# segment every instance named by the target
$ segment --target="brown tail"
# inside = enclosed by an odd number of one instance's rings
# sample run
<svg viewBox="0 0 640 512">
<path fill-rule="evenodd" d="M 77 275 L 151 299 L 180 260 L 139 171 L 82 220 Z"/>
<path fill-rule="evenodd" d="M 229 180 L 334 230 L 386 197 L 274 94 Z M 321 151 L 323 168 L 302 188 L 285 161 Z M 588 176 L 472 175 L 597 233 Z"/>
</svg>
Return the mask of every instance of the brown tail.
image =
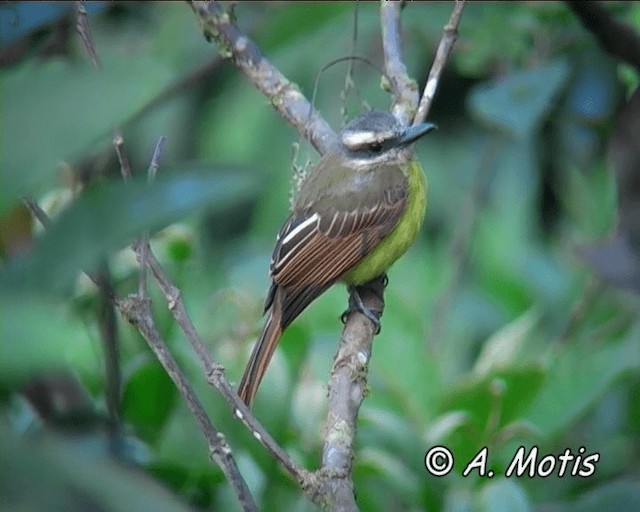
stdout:
<svg viewBox="0 0 640 512">
<path fill-rule="evenodd" d="M 251 408 L 253 400 L 282 334 L 282 319 L 281 301 L 277 298 L 270 307 L 266 322 L 258 341 L 254 347 L 249 361 L 246 367 L 238 389 L 238 394 L 248 407 Z"/>
</svg>

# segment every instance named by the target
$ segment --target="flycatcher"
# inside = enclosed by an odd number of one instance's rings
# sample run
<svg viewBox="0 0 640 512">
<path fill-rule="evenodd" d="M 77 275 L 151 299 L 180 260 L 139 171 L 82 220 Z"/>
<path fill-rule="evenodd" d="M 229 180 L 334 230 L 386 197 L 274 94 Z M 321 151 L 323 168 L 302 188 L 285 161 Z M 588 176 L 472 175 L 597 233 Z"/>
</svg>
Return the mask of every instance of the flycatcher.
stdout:
<svg viewBox="0 0 640 512">
<path fill-rule="evenodd" d="M 341 281 L 350 286 L 359 286 L 382 275 L 404 253 L 416 238 L 424 217 L 426 205 L 426 182 L 421 167 L 414 154 L 413 143 L 436 126 L 428 123 L 404 128 L 390 112 L 371 111 L 354 119 L 341 130 L 337 147 L 323 156 L 305 177 L 298 192 L 292 212 L 278 233 L 270 267 L 271 284 L 265 304 L 266 322 L 252 353 L 239 386 L 238 395 L 250 407 L 283 331 L 308 305 L 336 282 Z M 375 319 L 370 311 L 362 311 L 370 318 Z"/>
</svg>

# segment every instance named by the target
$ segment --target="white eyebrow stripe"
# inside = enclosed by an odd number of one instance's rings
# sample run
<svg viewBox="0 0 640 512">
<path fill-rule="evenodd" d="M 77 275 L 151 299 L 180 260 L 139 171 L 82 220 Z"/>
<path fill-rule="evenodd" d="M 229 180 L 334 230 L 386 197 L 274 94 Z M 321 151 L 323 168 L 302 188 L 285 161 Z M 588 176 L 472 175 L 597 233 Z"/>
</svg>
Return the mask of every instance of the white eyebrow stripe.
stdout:
<svg viewBox="0 0 640 512">
<path fill-rule="evenodd" d="M 314 213 L 313 215 L 294 228 L 282 241 L 282 245 L 284 246 L 294 238 L 309 225 L 313 223 L 318 221 L 320 217 L 319 217 L 318 213 Z"/>
<path fill-rule="evenodd" d="M 344 145 L 353 148 L 359 147 L 373 143 L 380 143 L 394 138 L 397 134 L 390 130 L 385 131 L 347 131 L 342 134 L 342 141 Z"/>
<path fill-rule="evenodd" d="M 379 134 L 372 131 L 360 131 L 356 132 L 348 132 L 343 134 L 343 143 L 348 146 L 359 146 L 368 143 L 375 142 Z"/>
</svg>

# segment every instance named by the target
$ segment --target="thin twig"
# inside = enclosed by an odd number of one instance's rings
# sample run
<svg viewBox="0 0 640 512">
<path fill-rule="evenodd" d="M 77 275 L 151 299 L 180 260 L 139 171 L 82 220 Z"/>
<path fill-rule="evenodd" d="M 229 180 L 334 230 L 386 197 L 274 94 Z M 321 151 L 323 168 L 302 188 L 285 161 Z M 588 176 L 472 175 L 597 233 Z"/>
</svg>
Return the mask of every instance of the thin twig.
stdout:
<svg viewBox="0 0 640 512">
<path fill-rule="evenodd" d="M 232 488 L 243 510 L 252 512 L 258 509 L 245 481 L 236 464 L 231 451 L 223 435 L 214 427 L 197 397 L 168 350 L 155 325 L 148 296 L 146 277 L 148 266 L 148 254 L 150 250 L 148 236 L 145 232 L 132 246 L 140 265 L 140 276 L 138 294 L 123 300 L 118 298 L 113 291 L 109 289 L 109 294 L 124 317 L 137 326 L 139 330 L 169 375 L 184 398 L 195 419 L 208 442 L 211 458 L 221 468 Z M 96 69 L 100 69 L 87 18 L 86 11 L 81 3 L 76 2 L 77 28 L 87 51 Z M 129 161 L 121 134 L 115 129 L 113 142 L 118 158 L 123 179 L 126 183 L 131 181 L 132 175 Z M 153 181 L 166 139 L 162 136 L 156 145 L 148 171 L 149 177 Z M 105 286 L 98 278 L 97 285 Z"/>
<path fill-rule="evenodd" d="M 358 91 L 355 88 L 355 83 L 353 79 L 355 66 L 355 60 L 351 59 L 348 62 L 347 72 L 345 76 L 345 82 L 344 87 L 340 94 L 341 100 L 341 116 L 343 125 L 346 124 L 348 112 L 347 107 L 347 100 L 350 92 L 353 90 Z M 353 6 L 354 10 L 350 55 L 355 55 L 358 37 L 358 19 L 359 5 L 356 1 Z M 314 87 L 314 97 L 316 90 Z"/>
<path fill-rule="evenodd" d="M 593 275 L 584 288 L 581 295 L 576 302 L 573 307 L 568 320 L 557 340 L 559 342 L 566 342 L 571 340 L 575 334 L 576 328 L 582 324 L 586 313 L 588 312 L 593 303 L 601 294 L 605 287 L 604 281 Z"/>
<path fill-rule="evenodd" d="M 108 266 L 105 264 L 99 273 L 86 273 L 96 286 L 98 290 L 99 304 L 98 322 L 105 355 L 105 368 L 106 382 L 105 397 L 113 431 L 114 438 L 120 434 L 120 415 L 121 373 L 119 362 L 119 344 L 117 334 L 117 325 L 114 314 L 113 291 Z M 24 196 L 23 201 L 26 206 L 46 230 L 51 226 L 51 221 L 47 214 L 31 196 Z"/>
<path fill-rule="evenodd" d="M 50 219 L 46 213 L 37 203 L 33 197 L 29 196 L 23 196 L 23 202 L 26 206 L 45 229 L 50 227 L 51 223 Z"/>
<path fill-rule="evenodd" d="M 146 293 L 146 268 L 150 267 L 154 277 L 165 294 L 169 309 L 185 333 L 198 357 L 201 361 L 207 374 L 208 381 L 218 390 L 232 407 L 235 414 L 251 432 L 254 436 L 292 475 L 301 484 L 312 492 L 314 487 L 310 484 L 309 473 L 299 467 L 295 463 L 251 413 L 224 377 L 224 368 L 213 360 L 201 340 L 187 313 L 182 300 L 180 290 L 173 285 L 153 253 L 148 242 L 148 236 L 142 235 L 139 241 L 133 245 L 139 261 L 145 263 L 141 268 L 139 283 L 139 294 L 144 297 Z M 116 133 L 113 142 L 120 164 L 122 177 L 126 183 L 131 180 L 131 169 L 123 138 L 120 134 Z M 158 161 L 166 141 L 166 137 L 161 137 L 156 145 L 148 172 L 148 177 L 151 181 L 155 176 L 158 166 Z"/>
<path fill-rule="evenodd" d="M 129 321 L 137 327 L 164 368 L 184 398 L 195 419 L 208 442 L 211 457 L 222 470 L 233 489 L 244 511 L 258 511 L 257 507 L 248 487 L 237 466 L 223 434 L 214 427 L 193 390 L 168 350 L 154 323 L 147 286 L 147 275 L 149 267 L 149 256 L 151 252 L 148 235 L 144 233 L 132 246 L 140 267 L 140 275 L 138 293 L 120 302 L 122 312 Z M 166 140 L 161 136 L 156 144 L 148 171 L 148 178 L 151 182 L 155 177 Z M 120 162 L 129 162 L 124 147 L 124 142 L 121 137 L 116 137 L 114 143 Z M 121 173 L 125 182 L 131 178 L 130 169 L 121 168 Z"/>
<path fill-rule="evenodd" d="M 135 295 L 125 298 L 121 298 L 113 291 L 109 296 L 124 318 L 135 325 L 148 343 L 161 364 L 185 399 L 208 443 L 212 459 L 218 464 L 233 487 L 244 511 L 258 511 L 257 507 L 236 465 L 230 448 L 227 444 L 223 434 L 217 431 L 210 421 L 197 397 L 184 377 L 177 364 L 169 352 L 153 321 L 149 299 Z M 51 222 L 48 216 L 34 200 L 25 198 L 24 201 L 27 206 L 45 227 L 50 226 Z M 84 272 L 98 287 L 102 287 L 102 280 L 91 273 Z"/>
<path fill-rule="evenodd" d="M 125 182 L 129 182 L 132 178 L 131 168 L 128 156 L 125 149 L 124 145 L 124 141 L 122 136 L 117 130 L 114 135 L 113 142 L 114 147 L 117 155 L 120 167 L 122 177 Z"/>
<path fill-rule="evenodd" d="M 115 440 L 119 440 L 121 429 L 121 398 L 122 380 L 120 362 L 120 345 L 118 335 L 118 329 L 113 299 L 113 290 L 109 265 L 104 261 L 99 272 L 100 286 L 98 286 L 99 307 L 98 314 L 98 321 L 105 358 L 105 370 L 106 378 L 105 395 L 107 407 L 111 422 L 112 434 Z"/>
<path fill-rule="evenodd" d="M 227 12 L 215 1 L 197 1 L 190 4 L 199 21 L 205 36 L 209 40 L 214 40 L 218 44 L 222 57 L 232 58 L 235 64 L 260 91 L 264 95 L 269 99 L 272 105 L 284 119 L 294 126 L 299 133 L 313 145 L 320 154 L 327 153 L 336 142 L 336 135 L 326 121 L 321 117 L 295 85 L 288 81 L 280 72 L 263 54 L 256 44 L 237 27 L 231 14 Z"/>
<path fill-rule="evenodd" d="M 76 29 L 80 36 L 92 63 L 98 71 L 100 68 L 100 64 L 91 33 L 87 12 L 82 2 L 76 0 L 75 4 L 76 12 Z"/>
<path fill-rule="evenodd" d="M 101 337 L 103 343 L 105 358 L 106 387 L 105 394 L 107 406 L 112 422 L 116 440 L 120 430 L 120 409 L 122 380 L 119 356 L 120 354 L 113 298 L 114 296 L 108 264 L 104 262 L 101 270 L 91 277 L 97 287 L 100 301 L 99 321 Z M 93 39 L 86 9 L 82 2 L 78 1 L 75 3 L 76 17 L 76 29 L 82 41 L 86 51 L 96 71 L 100 71 L 101 67 Z"/>
<path fill-rule="evenodd" d="M 149 299 L 136 295 L 123 299 L 117 299 L 116 304 L 126 319 L 136 327 L 145 339 L 157 358 L 184 398 L 200 429 L 208 443 L 211 457 L 222 470 L 232 487 L 244 511 L 257 511 L 258 509 L 249 490 L 236 465 L 231 450 L 224 437 L 212 424 L 202 405 L 167 348 L 166 344 L 154 324 Z M 146 265 L 143 259 L 141 266 Z"/>
<path fill-rule="evenodd" d="M 457 31 L 464 7 L 464 0 L 455 0 L 455 4 L 449 20 L 443 31 L 443 35 L 440 41 L 424 90 L 418 109 L 413 121 L 413 125 L 425 122 L 429 113 L 438 85 L 440 78 L 448 60 L 451 51 L 457 38 Z"/>
<path fill-rule="evenodd" d="M 134 244 L 136 255 L 138 256 L 140 267 L 138 293 L 140 297 L 146 297 L 146 291 L 147 273 L 149 265 L 148 260 L 148 253 L 150 249 L 148 232 L 144 232 L 140 237 L 138 243 Z M 166 142 L 166 136 L 161 136 L 156 144 L 147 173 L 147 179 L 150 184 L 154 182 L 159 166 L 159 161 L 163 153 Z M 119 144 L 120 148 L 123 149 L 123 144 Z M 121 171 L 124 179 L 125 172 Z"/>
<path fill-rule="evenodd" d="M 224 368 L 212 358 L 197 332 L 185 308 L 180 290 L 173 284 L 156 258 L 150 247 L 147 253 L 148 263 L 154 278 L 165 296 L 169 310 L 174 318 L 185 334 L 206 372 L 208 382 L 218 390 L 231 407 L 236 417 L 251 431 L 253 435 L 278 462 L 300 483 L 309 483 L 308 472 L 300 468 L 278 444 L 267 431 L 253 415 L 231 386 L 224 376 Z"/>
<path fill-rule="evenodd" d="M 148 180 L 150 183 L 154 181 L 159 167 L 159 161 L 163 154 L 166 143 L 167 138 L 165 136 L 161 136 L 157 142 L 152 157 L 147 173 Z"/>
<path fill-rule="evenodd" d="M 415 80 L 410 78 L 402 58 L 402 49 L 400 31 L 400 12 L 401 6 L 399 2 L 380 1 L 380 12 L 383 49 L 386 75 L 389 81 L 392 95 L 392 113 L 405 125 L 409 123 L 418 105 L 418 86 Z"/>
<path fill-rule="evenodd" d="M 203 366 L 209 381 L 223 396 L 232 407 L 235 416 L 241 420 L 254 436 L 300 483 L 304 482 L 307 473 L 299 468 L 249 411 L 244 403 L 230 385 L 224 376 L 224 368 L 213 360 L 197 332 L 185 308 L 180 290 L 173 284 L 158 261 L 149 244 L 148 237 L 142 237 L 137 250 L 140 260 L 145 262 L 141 267 L 149 267 L 156 281 L 165 295 L 170 312 L 187 337 Z M 166 139 L 162 136 L 156 146 L 148 172 L 149 181 L 153 180 L 159 165 L 158 161 L 161 155 Z"/>
<path fill-rule="evenodd" d="M 51 226 L 52 222 L 47 214 L 32 197 L 28 196 L 23 197 L 23 202 L 33 215 L 46 230 Z M 100 276 L 92 272 L 84 271 L 85 274 L 99 289 L 102 285 L 102 280 Z"/>
<path fill-rule="evenodd" d="M 244 403 L 230 385 L 224 376 L 224 368 L 213 360 L 197 332 L 185 308 L 180 290 L 173 284 L 158 261 L 149 244 L 148 236 L 142 236 L 136 250 L 141 264 L 141 276 L 146 276 L 145 269 L 150 268 L 156 281 L 165 295 L 170 312 L 187 337 L 201 362 L 207 375 L 208 380 L 223 396 L 232 408 L 235 414 L 261 443 L 292 475 L 300 483 L 304 483 L 307 472 L 301 470 L 250 412 Z M 148 172 L 148 180 L 152 182 L 159 166 L 159 161 L 166 141 L 166 137 L 161 137 L 156 145 Z"/>
</svg>

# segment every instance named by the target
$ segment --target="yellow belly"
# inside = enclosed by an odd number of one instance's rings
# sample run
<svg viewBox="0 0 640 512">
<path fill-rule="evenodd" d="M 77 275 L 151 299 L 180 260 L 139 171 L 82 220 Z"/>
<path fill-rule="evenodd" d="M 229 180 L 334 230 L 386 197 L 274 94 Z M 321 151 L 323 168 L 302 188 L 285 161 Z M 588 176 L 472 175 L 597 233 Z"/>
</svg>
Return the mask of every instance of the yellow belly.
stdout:
<svg viewBox="0 0 640 512">
<path fill-rule="evenodd" d="M 358 285 L 363 284 L 383 274 L 399 257 L 403 255 L 415 240 L 422 225 L 426 209 L 426 181 L 420 165 L 415 159 L 408 164 L 408 179 L 409 191 L 405 210 L 393 230 L 365 257 L 342 277 L 342 281 L 348 285 Z"/>
</svg>

